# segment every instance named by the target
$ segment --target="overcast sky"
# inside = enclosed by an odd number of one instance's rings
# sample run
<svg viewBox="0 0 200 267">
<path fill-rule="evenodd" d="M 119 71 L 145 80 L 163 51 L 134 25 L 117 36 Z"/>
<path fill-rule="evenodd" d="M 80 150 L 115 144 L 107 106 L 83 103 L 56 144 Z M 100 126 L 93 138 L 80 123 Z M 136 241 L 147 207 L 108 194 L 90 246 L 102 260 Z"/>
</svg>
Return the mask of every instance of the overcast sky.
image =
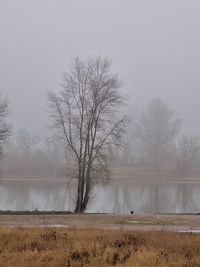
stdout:
<svg viewBox="0 0 200 267">
<path fill-rule="evenodd" d="M 133 105 L 141 106 L 147 103 L 152 97 L 160 97 L 167 102 L 183 120 L 186 130 L 200 134 L 200 37 L 200 0 L 194 0 L 50 0 L 0 0 L 0 92 L 9 97 L 12 110 L 12 121 L 16 129 L 23 128 L 32 131 L 44 132 L 47 127 L 47 99 L 46 94 L 48 90 L 58 90 L 62 77 L 62 73 L 68 70 L 72 58 L 77 55 L 84 58 L 92 56 L 107 56 L 113 59 L 113 71 L 118 72 L 124 83 L 124 93 L 129 95 L 131 100 L 129 102 Z"/>
</svg>

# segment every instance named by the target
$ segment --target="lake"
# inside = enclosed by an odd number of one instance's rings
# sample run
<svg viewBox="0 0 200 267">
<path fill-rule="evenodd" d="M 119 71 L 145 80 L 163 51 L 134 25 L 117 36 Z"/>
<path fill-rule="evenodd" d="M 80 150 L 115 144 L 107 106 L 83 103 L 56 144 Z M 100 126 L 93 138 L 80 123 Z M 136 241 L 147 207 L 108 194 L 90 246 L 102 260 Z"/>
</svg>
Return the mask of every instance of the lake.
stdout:
<svg viewBox="0 0 200 267">
<path fill-rule="evenodd" d="M 98 186 L 94 188 L 93 197 L 87 211 L 89 212 L 110 213 L 119 213 L 126 214 L 133 210 L 136 213 L 196 213 L 200 212 L 200 182 L 171 182 L 161 183 L 154 181 L 155 182 L 130 183 L 117 182 L 113 182 L 106 186 Z M 23 179 L 19 180 L 15 179 L 0 179 L 0 210 L 46 210 L 55 210 L 60 211 L 69 210 L 73 211 L 75 190 L 74 185 L 67 180 Z"/>
</svg>

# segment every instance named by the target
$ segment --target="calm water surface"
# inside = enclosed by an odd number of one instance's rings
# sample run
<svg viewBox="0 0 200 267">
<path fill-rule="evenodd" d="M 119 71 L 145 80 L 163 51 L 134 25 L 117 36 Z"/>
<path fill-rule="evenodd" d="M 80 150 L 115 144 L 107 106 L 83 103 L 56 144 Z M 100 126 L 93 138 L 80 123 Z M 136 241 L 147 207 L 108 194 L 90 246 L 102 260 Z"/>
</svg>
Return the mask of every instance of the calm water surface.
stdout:
<svg viewBox="0 0 200 267">
<path fill-rule="evenodd" d="M 160 184 L 155 182 L 150 184 L 144 182 L 141 184 L 130 184 L 126 185 L 113 183 L 105 187 L 99 186 L 94 189 L 93 198 L 87 212 L 129 213 L 132 209 L 136 213 L 195 213 L 200 212 L 200 183 L 172 183 Z M 65 210 L 69 210 L 73 211 L 74 203 L 74 197 L 75 189 L 73 185 L 67 181 L 42 181 L 44 180 L 39 181 L 9 180 L 10 181 L 0 180 L 0 210 L 57 210 L 61 211 Z"/>
</svg>

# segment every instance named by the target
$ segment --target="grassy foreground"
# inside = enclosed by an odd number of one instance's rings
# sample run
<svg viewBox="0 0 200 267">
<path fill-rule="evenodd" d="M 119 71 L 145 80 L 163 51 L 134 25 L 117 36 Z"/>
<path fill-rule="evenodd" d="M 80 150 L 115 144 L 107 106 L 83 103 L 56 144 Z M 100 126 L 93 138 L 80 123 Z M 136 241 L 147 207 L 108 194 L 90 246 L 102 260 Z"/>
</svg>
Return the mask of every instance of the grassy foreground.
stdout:
<svg viewBox="0 0 200 267">
<path fill-rule="evenodd" d="M 144 267 L 158 266 L 195 267 L 200 267 L 200 235 L 163 232 L 126 232 L 114 231 L 92 230 L 80 230 L 72 229 L 68 230 L 64 228 L 55 229 L 49 228 L 44 229 L 38 228 L 31 229 L 19 228 L 10 228 L 0 227 L 0 267 L 14 266 L 23 267 L 40 267 L 44 266 L 61 267 L 72 267 L 93 266 L 97 267 L 104 266 Z"/>
</svg>

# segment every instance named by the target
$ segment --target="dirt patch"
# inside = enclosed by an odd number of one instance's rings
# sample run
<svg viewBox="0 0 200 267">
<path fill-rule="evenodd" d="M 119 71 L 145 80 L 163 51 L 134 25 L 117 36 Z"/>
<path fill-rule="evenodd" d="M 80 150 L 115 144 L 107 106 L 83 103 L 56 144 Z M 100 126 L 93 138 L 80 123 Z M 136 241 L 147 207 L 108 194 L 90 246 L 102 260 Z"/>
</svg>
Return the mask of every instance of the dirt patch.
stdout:
<svg viewBox="0 0 200 267">
<path fill-rule="evenodd" d="M 200 215 L 126 215 L 100 214 L 83 214 L 81 215 L 69 214 L 67 215 L 0 215 L 0 226 L 19 227 L 32 227 L 30 228 L 39 227 L 52 227 L 74 229 L 88 229 L 86 228 L 95 229 L 120 230 L 127 231 L 125 230 L 160 231 L 174 231 L 172 232 L 181 231 L 196 231 L 200 230 Z"/>
</svg>

